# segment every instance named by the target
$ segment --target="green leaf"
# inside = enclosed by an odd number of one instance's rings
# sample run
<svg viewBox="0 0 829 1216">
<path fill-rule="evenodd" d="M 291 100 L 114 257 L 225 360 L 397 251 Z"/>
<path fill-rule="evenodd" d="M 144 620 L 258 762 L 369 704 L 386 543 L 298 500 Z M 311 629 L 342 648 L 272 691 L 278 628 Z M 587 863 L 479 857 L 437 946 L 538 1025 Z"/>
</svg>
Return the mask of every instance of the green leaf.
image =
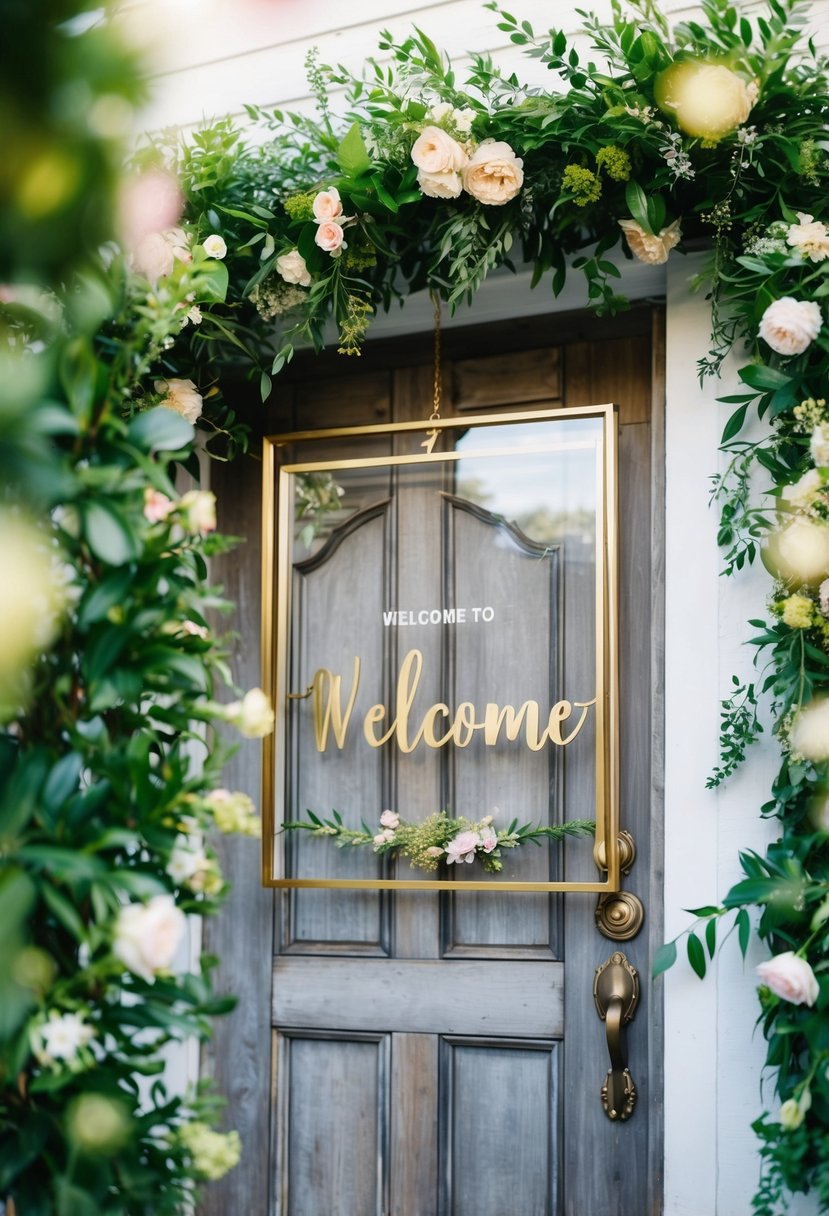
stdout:
<svg viewBox="0 0 829 1216">
<path fill-rule="evenodd" d="M 81 601 L 78 616 L 78 624 L 81 629 L 87 629 L 91 625 L 103 619 L 112 607 L 123 602 L 125 596 L 133 580 L 132 571 L 128 569 L 119 569 L 111 574 L 95 587 L 89 586 Z"/>
<path fill-rule="evenodd" d="M 706 963 L 704 950 L 701 943 L 694 933 L 690 933 L 687 940 L 687 954 L 690 965 L 700 979 L 704 978 L 706 971 Z"/>
<path fill-rule="evenodd" d="M 654 979 L 660 974 L 669 969 L 674 965 L 677 957 L 677 949 L 675 941 L 671 941 L 660 946 L 655 955 L 652 966 L 652 975 Z"/>
<path fill-rule="evenodd" d="M 359 124 L 355 122 L 348 131 L 337 149 L 337 159 L 344 173 L 349 176 L 355 178 L 370 171 L 372 167 L 372 162 L 360 131 Z"/>
<path fill-rule="evenodd" d="M 744 424 L 748 406 L 745 404 L 736 410 L 729 419 L 723 431 L 721 439 L 721 444 L 725 444 L 740 432 Z"/>
<path fill-rule="evenodd" d="M 175 411 L 165 407 L 159 406 L 140 413 L 133 418 L 128 427 L 128 440 L 143 451 L 178 451 L 193 442 L 195 433 L 193 426 Z"/>
<path fill-rule="evenodd" d="M 120 513 L 110 504 L 101 500 L 83 501 L 79 506 L 84 536 L 93 555 L 109 565 L 119 566 L 135 559 L 140 550 L 136 537 Z"/>
<path fill-rule="evenodd" d="M 636 181 L 630 181 L 627 185 L 625 195 L 627 205 L 631 215 L 647 233 L 653 234 L 648 213 L 648 200 L 641 186 Z"/>
<path fill-rule="evenodd" d="M 42 894 L 44 901 L 57 919 L 72 936 L 81 944 L 86 938 L 86 931 L 82 920 L 72 903 L 59 891 L 47 882 L 42 888 Z"/>
<path fill-rule="evenodd" d="M 746 909 L 742 908 L 738 913 L 736 920 L 736 924 L 738 933 L 738 942 L 742 957 L 745 959 L 747 953 L 749 942 L 751 929 L 749 916 Z"/>
<path fill-rule="evenodd" d="M 773 368 L 760 364 L 752 364 L 740 369 L 738 373 L 741 380 L 753 388 L 765 390 L 776 390 L 792 383 L 792 377 Z"/>
<path fill-rule="evenodd" d="M 87 341 L 82 338 L 76 338 L 67 344 L 62 354 L 60 366 L 60 379 L 73 413 L 84 422 L 89 420 L 95 399 L 99 365 Z"/>
<path fill-rule="evenodd" d="M 712 918 L 707 923 L 705 927 L 705 939 L 708 950 L 709 956 L 713 960 L 716 949 L 717 923 L 717 918 Z"/>
<path fill-rule="evenodd" d="M 46 808 L 50 810 L 57 810 L 77 789 L 84 761 L 82 756 L 75 752 L 70 752 L 59 759 L 50 772 L 44 787 L 42 798 Z"/>
<path fill-rule="evenodd" d="M 222 302 L 226 300 L 229 282 L 228 268 L 223 261 L 212 259 L 199 265 L 197 297 L 199 302 L 208 302 L 215 301 Z"/>
</svg>

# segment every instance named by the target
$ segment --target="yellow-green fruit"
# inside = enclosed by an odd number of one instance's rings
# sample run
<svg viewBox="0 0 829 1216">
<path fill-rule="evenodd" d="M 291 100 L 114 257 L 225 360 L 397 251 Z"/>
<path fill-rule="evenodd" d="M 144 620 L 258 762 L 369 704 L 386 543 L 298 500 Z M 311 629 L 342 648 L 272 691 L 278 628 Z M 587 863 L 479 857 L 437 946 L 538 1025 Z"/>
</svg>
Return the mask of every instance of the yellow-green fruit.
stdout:
<svg viewBox="0 0 829 1216">
<path fill-rule="evenodd" d="M 747 84 L 739 75 L 724 65 L 703 61 L 687 60 L 674 63 L 658 75 L 655 82 L 654 96 L 659 108 L 672 117 L 680 129 L 687 135 L 709 141 L 716 142 L 745 122 L 749 115 L 756 96 L 756 86 Z"/>
</svg>

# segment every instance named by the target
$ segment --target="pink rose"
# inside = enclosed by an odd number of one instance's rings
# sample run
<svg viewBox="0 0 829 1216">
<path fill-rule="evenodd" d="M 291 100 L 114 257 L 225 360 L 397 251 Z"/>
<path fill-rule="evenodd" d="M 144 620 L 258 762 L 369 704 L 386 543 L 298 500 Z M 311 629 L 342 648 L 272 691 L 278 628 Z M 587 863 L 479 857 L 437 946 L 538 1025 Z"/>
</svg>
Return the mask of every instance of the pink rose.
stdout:
<svg viewBox="0 0 829 1216">
<path fill-rule="evenodd" d="M 498 843 L 497 833 L 490 827 L 485 827 L 480 834 L 480 846 L 483 852 L 489 854 L 495 849 Z"/>
<path fill-rule="evenodd" d="M 812 301 L 801 301 L 785 295 L 768 306 L 761 319 L 758 334 L 775 352 L 785 356 L 793 356 L 803 353 L 819 334 L 823 322 L 820 306 Z"/>
<path fill-rule="evenodd" d="M 152 524 L 163 521 L 174 508 L 175 504 L 169 497 L 151 487 L 146 487 L 144 493 L 144 504 L 143 513 L 146 519 Z"/>
<path fill-rule="evenodd" d="M 454 839 L 449 842 L 446 848 L 447 864 L 460 863 L 464 862 L 471 863 L 474 859 L 476 849 L 481 842 L 481 838 L 475 830 L 468 830 L 458 834 Z"/>
<path fill-rule="evenodd" d="M 314 217 L 317 223 L 323 223 L 327 221 L 335 220 L 343 214 L 342 204 L 338 190 L 333 187 L 328 190 L 318 192 L 313 201 L 312 205 Z"/>
<path fill-rule="evenodd" d="M 760 981 L 779 997 L 793 1004 L 814 1005 L 819 993 L 818 983 L 809 963 L 791 951 L 786 951 L 757 966 L 756 971 Z"/>
<path fill-rule="evenodd" d="M 127 179 L 120 192 L 118 203 L 119 227 L 124 245 L 129 251 L 133 251 L 149 234 L 158 234 L 176 223 L 183 209 L 184 199 L 178 181 L 170 172 L 157 168 L 152 168 Z"/>
<path fill-rule="evenodd" d="M 340 224 L 333 221 L 326 221 L 319 224 L 315 237 L 315 242 L 320 248 L 334 256 L 339 256 L 345 246 L 343 229 Z"/>
</svg>

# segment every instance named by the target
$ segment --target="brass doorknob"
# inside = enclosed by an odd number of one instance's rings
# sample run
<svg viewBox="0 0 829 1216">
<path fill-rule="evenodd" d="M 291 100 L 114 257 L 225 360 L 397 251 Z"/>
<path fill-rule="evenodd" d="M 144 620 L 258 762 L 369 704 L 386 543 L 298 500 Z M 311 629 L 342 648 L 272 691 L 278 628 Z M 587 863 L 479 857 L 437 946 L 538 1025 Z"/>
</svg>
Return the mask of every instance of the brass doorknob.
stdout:
<svg viewBox="0 0 829 1216">
<path fill-rule="evenodd" d="M 605 1112 L 612 1121 L 625 1121 L 630 1118 L 635 1108 L 637 1093 L 628 1065 L 625 1026 L 633 1017 L 639 1001 L 639 982 L 637 970 L 632 967 L 623 953 L 615 951 L 606 962 L 596 969 L 593 990 L 594 999 L 599 1017 L 605 1022 L 607 1044 L 611 1066 L 601 1090 L 601 1099 Z"/>
</svg>

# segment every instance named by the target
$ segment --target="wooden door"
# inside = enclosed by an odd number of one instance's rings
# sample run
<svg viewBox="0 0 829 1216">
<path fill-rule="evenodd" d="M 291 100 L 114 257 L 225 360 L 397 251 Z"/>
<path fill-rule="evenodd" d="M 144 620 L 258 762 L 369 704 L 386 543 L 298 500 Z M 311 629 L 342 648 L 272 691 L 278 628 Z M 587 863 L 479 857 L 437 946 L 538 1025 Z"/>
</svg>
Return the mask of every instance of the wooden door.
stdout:
<svg viewBox="0 0 829 1216">
<path fill-rule="evenodd" d="M 321 891 L 277 892 L 271 939 L 267 892 L 252 891 L 256 864 L 231 852 L 226 865 L 247 868 L 236 908 L 226 919 L 235 953 L 249 951 L 250 969 L 230 959 L 224 970 L 244 1003 L 208 1063 L 233 1096 L 228 1126 L 240 1126 L 249 1155 L 245 1174 L 219 1188 L 205 1211 L 247 1210 L 282 1216 L 641 1216 L 660 1211 L 659 1011 L 648 981 L 649 942 L 660 939 L 657 900 L 659 826 L 652 818 L 658 787 L 658 560 L 659 505 L 651 453 L 659 451 L 654 317 L 644 309 L 612 327 L 582 318 L 538 324 L 446 335 L 445 413 L 617 402 L 620 407 L 622 770 L 622 822 L 636 838 L 638 856 L 626 885 L 646 903 L 649 928 L 621 947 L 641 974 L 642 1000 L 629 1034 L 629 1060 L 640 1098 L 634 1116 L 623 1125 L 607 1119 L 598 1097 L 610 1061 L 592 993 L 594 971 L 617 947 L 594 927 L 595 895 Z M 283 395 L 275 430 L 422 418 L 432 397 L 429 350 L 379 347 L 365 370 L 309 361 Z M 578 575 L 561 556 L 488 552 L 494 525 L 461 508 L 443 533 L 466 557 L 449 563 L 482 603 L 492 599 L 493 580 L 516 579 L 524 594 L 561 603 L 561 630 L 578 616 Z M 377 755 L 357 778 L 374 813 L 404 796 L 407 818 L 423 818 L 458 794 L 446 754 L 425 750 L 384 767 Z M 394 573 L 397 604 L 420 603 L 424 584 L 443 578 L 447 555 L 406 536 L 407 520 L 439 506 L 411 480 L 390 494 L 400 560 Z M 335 613 L 362 612 L 382 593 L 343 543 L 329 560 L 309 564 L 308 613 L 327 598 Z M 537 638 L 516 636 L 514 679 L 523 690 L 536 686 L 542 703 L 565 677 L 555 660 L 578 664 L 578 648 L 548 637 L 540 660 Z M 500 782 L 497 758 L 463 769 L 469 804 L 517 796 Z M 575 788 L 583 776 L 545 760 L 524 769 L 522 796 L 569 782 Z M 545 878 L 546 854 L 524 849 L 513 864 L 523 878 Z M 297 798 L 323 812 L 339 804 L 338 790 L 305 787 Z M 253 517 L 238 478 L 218 497 L 237 496 L 229 531 Z M 589 847 L 567 855 L 568 878 L 595 878 Z M 449 666 L 472 680 L 480 657 L 458 649 Z M 331 853 L 307 854 L 325 842 L 303 841 L 307 864 L 337 867 Z M 378 513 L 361 523 L 361 541 L 369 547 Z M 417 646 L 417 626 L 407 631 L 406 645 Z M 436 671 L 433 701 L 445 699 Z"/>
</svg>

